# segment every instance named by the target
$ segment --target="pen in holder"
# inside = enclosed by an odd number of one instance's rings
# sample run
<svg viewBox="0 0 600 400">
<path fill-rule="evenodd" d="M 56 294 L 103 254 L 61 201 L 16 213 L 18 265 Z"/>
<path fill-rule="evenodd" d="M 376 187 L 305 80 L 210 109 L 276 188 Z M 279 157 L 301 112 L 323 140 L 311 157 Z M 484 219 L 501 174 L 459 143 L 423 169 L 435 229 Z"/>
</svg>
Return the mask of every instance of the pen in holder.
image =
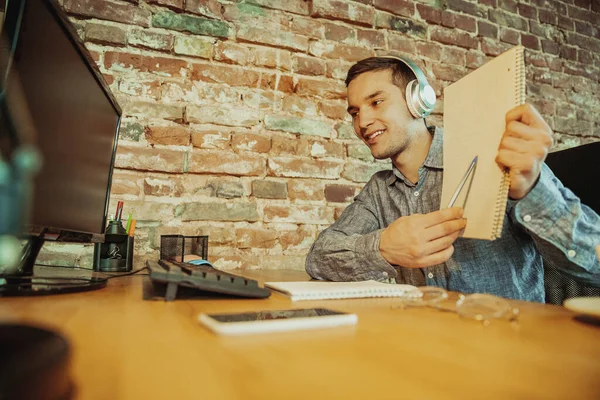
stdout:
<svg viewBox="0 0 600 400">
<path fill-rule="evenodd" d="M 110 272 L 128 272 L 132 270 L 133 252 L 134 238 L 128 235 L 120 220 L 110 221 L 106 230 L 104 243 L 96 243 L 94 247 L 94 260 L 93 267 L 95 271 Z"/>
</svg>

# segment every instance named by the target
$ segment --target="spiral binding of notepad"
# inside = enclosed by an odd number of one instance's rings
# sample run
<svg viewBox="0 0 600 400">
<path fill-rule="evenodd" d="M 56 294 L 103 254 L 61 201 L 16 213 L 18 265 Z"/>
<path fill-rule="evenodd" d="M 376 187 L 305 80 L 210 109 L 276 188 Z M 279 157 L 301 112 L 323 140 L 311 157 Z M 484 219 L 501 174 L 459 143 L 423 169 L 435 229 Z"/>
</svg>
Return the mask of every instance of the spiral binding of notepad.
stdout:
<svg viewBox="0 0 600 400">
<path fill-rule="evenodd" d="M 510 184 L 510 175 L 508 171 L 505 171 L 503 180 L 499 192 L 496 204 L 495 211 L 493 232 L 491 240 L 493 240 L 501 236 L 508 195 Z M 515 106 L 521 105 L 525 103 L 526 91 L 525 78 L 526 74 L 524 62 L 524 48 L 521 46 L 517 46 L 515 54 Z"/>
</svg>

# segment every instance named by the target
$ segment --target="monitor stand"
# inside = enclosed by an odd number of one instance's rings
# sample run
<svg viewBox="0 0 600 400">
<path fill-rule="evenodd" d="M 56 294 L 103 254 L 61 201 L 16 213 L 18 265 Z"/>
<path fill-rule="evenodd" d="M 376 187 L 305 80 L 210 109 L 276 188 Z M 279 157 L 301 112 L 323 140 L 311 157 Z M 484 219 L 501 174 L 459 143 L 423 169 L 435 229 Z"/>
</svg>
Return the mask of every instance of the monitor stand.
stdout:
<svg viewBox="0 0 600 400">
<path fill-rule="evenodd" d="M 0 296 L 27 296 L 59 294 L 88 291 L 100 289 L 105 287 L 107 283 L 107 278 L 89 277 L 42 276 L 34 275 L 33 269 L 38 255 L 44 243 L 44 233 L 40 235 L 31 237 L 22 250 L 20 262 L 16 270 L 8 274 L 0 274 Z"/>
</svg>

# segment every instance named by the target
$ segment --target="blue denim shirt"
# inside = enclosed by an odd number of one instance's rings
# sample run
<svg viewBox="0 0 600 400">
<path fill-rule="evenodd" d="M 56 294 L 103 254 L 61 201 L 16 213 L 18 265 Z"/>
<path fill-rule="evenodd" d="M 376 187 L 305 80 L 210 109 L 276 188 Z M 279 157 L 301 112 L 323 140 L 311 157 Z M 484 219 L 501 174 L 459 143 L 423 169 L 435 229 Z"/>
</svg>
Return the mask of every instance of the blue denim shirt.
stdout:
<svg viewBox="0 0 600 400">
<path fill-rule="evenodd" d="M 600 243 L 600 217 L 588 207 L 580 203 L 579 199 L 556 178 L 548 167 L 544 164 L 538 182 L 524 198 L 518 201 L 508 200 L 501 237 L 493 241 L 459 238 L 454 244 L 455 252 L 447 262 L 427 268 L 415 269 L 390 265 L 379 253 L 381 232 L 399 217 L 419 213 L 427 213 L 440 209 L 443 173 L 442 154 L 443 134 L 441 128 L 436 128 L 428 156 L 419 172 L 419 181 L 415 184 L 408 180 L 395 167 L 391 170 L 377 172 L 334 224 L 319 234 L 306 259 L 306 270 L 313 278 L 340 281 L 373 279 L 382 281 L 394 278 L 399 283 L 434 286 L 464 293 L 489 293 L 508 298 L 543 302 L 545 297 L 543 259 L 549 260 L 557 268 L 582 282 L 600 284 L 600 267 L 594 247 Z"/>
</svg>

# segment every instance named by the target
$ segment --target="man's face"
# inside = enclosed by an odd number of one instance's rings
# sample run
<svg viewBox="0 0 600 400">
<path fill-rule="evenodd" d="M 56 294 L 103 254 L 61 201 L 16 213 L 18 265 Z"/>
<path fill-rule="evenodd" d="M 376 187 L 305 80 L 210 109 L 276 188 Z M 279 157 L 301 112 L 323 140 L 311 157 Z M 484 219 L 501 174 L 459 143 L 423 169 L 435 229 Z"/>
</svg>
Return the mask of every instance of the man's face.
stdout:
<svg viewBox="0 0 600 400">
<path fill-rule="evenodd" d="M 351 81 L 347 88 L 348 102 L 348 112 L 352 118 L 355 132 L 369 147 L 374 158 L 379 159 L 392 158 L 407 149 L 411 142 L 411 137 L 408 125 L 415 121 L 407 108 L 403 90 L 392 83 L 392 70 L 378 70 L 361 74 Z"/>
</svg>

